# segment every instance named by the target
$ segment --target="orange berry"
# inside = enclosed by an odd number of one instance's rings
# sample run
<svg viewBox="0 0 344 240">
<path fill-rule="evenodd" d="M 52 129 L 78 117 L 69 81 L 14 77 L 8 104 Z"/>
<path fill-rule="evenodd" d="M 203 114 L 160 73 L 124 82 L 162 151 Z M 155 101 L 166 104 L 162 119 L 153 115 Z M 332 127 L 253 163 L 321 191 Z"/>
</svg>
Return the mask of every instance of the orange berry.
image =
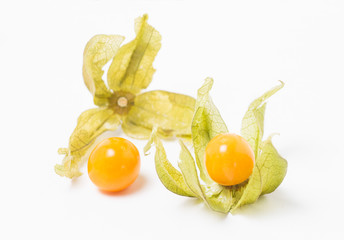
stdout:
<svg viewBox="0 0 344 240">
<path fill-rule="evenodd" d="M 243 182 L 250 177 L 252 173 L 255 161 L 254 153 L 246 140 L 240 136 L 235 134 L 220 134 L 212 139 L 206 146 L 205 155 L 205 163 L 207 171 L 209 175 L 213 180 L 219 184 L 226 186 L 230 186 L 238 184 Z"/>
<path fill-rule="evenodd" d="M 90 155 L 88 163 L 88 174 L 92 182 L 101 190 L 114 192 L 122 190 L 131 185 L 137 179 L 140 169 L 140 159 L 139 152 L 133 143 L 125 139 L 117 137 L 113 137 L 104 140 L 97 145 L 93 150 Z"/>
</svg>

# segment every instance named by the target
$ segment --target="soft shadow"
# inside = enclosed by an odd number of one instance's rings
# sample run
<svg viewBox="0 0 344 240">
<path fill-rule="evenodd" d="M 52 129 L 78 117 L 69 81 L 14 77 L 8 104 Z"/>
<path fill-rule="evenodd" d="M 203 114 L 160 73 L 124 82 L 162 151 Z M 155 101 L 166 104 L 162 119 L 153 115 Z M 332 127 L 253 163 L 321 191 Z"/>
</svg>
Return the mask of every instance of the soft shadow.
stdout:
<svg viewBox="0 0 344 240">
<path fill-rule="evenodd" d="M 76 178 L 72 178 L 71 181 L 71 187 L 75 188 L 76 187 L 80 187 L 82 185 L 82 181 L 81 177 L 74 177 Z"/>
<path fill-rule="evenodd" d="M 254 217 L 260 217 L 269 215 L 271 216 L 275 215 L 279 215 L 283 212 L 289 211 L 287 212 L 293 211 L 297 212 L 305 208 L 302 204 L 296 201 L 288 195 L 283 191 L 278 191 L 271 194 L 264 195 L 259 198 L 255 203 L 243 206 L 231 213 L 226 214 L 215 211 L 211 209 L 202 201 L 196 198 L 187 198 L 182 202 L 181 206 L 185 211 L 192 208 L 197 208 L 197 210 L 201 211 L 208 215 L 221 220 L 224 220 L 231 215 L 236 216 L 236 215 Z"/>
<path fill-rule="evenodd" d="M 201 200 L 197 198 L 186 197 L 182 203 L 182 207 L 186 209 L 197 208 L 197 210 L 204 212 L 205 214 L 213 216 L 219 219 L 226 219 L 228 216 L 228 214 L 217 212 L 211 209 Z"/>
<path fill-rule="evenodd" d="M 243 206 L 236 210 L 231 214 L 236 215 L 244 215 L 255 216 L 260 217 L 258 216 L 275 215 L 279 215 L 283 212 L 288 211 L 298 211 L 305 207 L 298 203 L 283 191 L 278 191 L 273 193 L 261 196 L 255 203 Z"/>
<path fill-rule="evenodd" d="M 142 175 L 139 175 L 138 177 L 132 185 L 125 189 L 121 191 L 117 192 L 111 192 L 100 190 L 98 191 L 105 195 L 110 196 L 118 197 L 125 196 L 137 193 L 138 192 L 146 185 L 147 181 L 146 177 Z"/>
</svg>

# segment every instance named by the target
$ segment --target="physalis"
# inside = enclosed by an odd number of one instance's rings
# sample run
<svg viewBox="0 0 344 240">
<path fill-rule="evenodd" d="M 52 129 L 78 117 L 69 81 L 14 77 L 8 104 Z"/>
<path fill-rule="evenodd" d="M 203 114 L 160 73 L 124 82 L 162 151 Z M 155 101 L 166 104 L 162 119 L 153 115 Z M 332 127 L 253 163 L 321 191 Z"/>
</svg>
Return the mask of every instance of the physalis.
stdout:
<svg viewBox="0 0 344 240">
<path fill-rule="evenodd" d="M 158 31 L 147 23 L 148 16 L 144 15 L 135 20 L 136 39 L 122 46 L 124 37 L 117 35 L 96 35 L 88 42 L 84 50 L 83 71 L 83 77 L 86 85 L 93 96 L 94 102 L 98 107 L 83 112 L 78 119 L 77 125 L 70 138 L 68 148 L 61 148 L 57 151 L 65 156 L 61 165 L 56 165 L 55 170 L 57 174 L 71 178 L 81 176 L 79 169 L 82 163 L 82 158 L 98 136 L 104 132 L 114 130 L 121 125 L 124 133 L 133 138 L 145 139 L 150 137 L 153 126 L 157 127 L 158 134 L 162 137 L 176 136 L 181 137 L 191 137 L 191 125 L 195 104 L 195 99 L 185 95 L 158 90 L 141 93 L 150 83 L 155 70 L 152 65 L 155 57 L 161 46 L 161 37 Z M 107 75 L 107 86 L 102 79 L 104 72 L 101 68 L 112 59 Z"/>
<path fill-rule="evenodd" d="M 249 149 L 244 142 L 239 139 L 235 139 L 236 143 L 240 143 L 240 150 L 235 151 L 246 154 L 245 158 L 246 169 L 243 177 L 239 176 L 232 183 L 230 178 L 219 179 L 215 181 L 210 177 L 207 171 L 205 158 L 208 154 L 206 147 L 211 140 L 217 138 L 223 134 L 228 134 L 228 130 L 216 107 L 209 96 L 209 92 L 213 84 L 213 79 L 207 78 L 203 86 L 198 91 L 195 112 L 192 123 L 192 136 L 195 159 L 182 140 L 179 141 L 181 146 L 180 160 L 178 164 L 180 171 L 175 168 L 168 160 L 163 146 L 156 129 L 152 133 L 151 137 L 145 148 L 146 153 L 154 142 L 156 148 L 155 159 L 156 170 L 161 181 L 167 189 L 179 195 L 198 198 L 204 201 L 212 210 L 224 213 L 232 212 L 239 207 L 248 204 L 255 202 L 261 195 L 273 192 L 281 183 L 286 175 L 287 167 L 287 161 L 279 155 L 271 141 L 272 136 L 270 136 L 264 141 L 262 141 L 264 126 L 264 116 L 266 104 L 266 100 L 284 86 L 283 82 L 252 102 L 249 107 L 242 121 L 241 136 L 249 143 L 250 147 Z M 227 166 L 224 165 L 216 170 L 224 171 Z M 254 166 L 251 174 L 251 165 L 254 161 Z M 235 154 L 229 152 L 229 156 Z M 249 176 L 248 180 L 242 181 Z"/>
</svg>

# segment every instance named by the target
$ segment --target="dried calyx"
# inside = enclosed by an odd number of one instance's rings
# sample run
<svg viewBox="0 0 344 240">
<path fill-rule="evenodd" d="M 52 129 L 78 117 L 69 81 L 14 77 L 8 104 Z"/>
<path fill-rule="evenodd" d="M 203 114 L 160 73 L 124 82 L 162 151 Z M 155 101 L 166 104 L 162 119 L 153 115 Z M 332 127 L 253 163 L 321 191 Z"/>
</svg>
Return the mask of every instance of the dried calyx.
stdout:
<svg viewBox="0 0 344 240">
<path fill-rule="evenodd" d="M 84 111 L 79 117 L 75 128 L 69 139 L 68 147 L 60 149 L 59 153 L 65 155 L 61 164 L 55 165 L 55 170 L 58 175 L 74 178 L 81 175 L 80 168 L 85 160 L 86 153 L 98 136 L 107 131 L 113 131 L 121 126 L 124 133 L 128 136 L 138 139 L 148 139 L 153 128 L 157 126 L 159 135 L 166 137 L 176 136 L 190 138 L 191 134 L 191 123 L 194 109 L 195 99 L 189 96 L 161 90 L 142 92 L 151 83 L 154 72 L 153 61 L 161 46 L 161 36 L 155 28 L 148 24 L 148 16 L 144 15 L 135 20 L 135 26 L 136 38 L 122 46 L 125 37 L 118 35 L 106 35 L 102 34 L 92 37 L 86 45 L 84 52 L 84 58 L 82 71 L 85 84 L 93 97 L 93 101 L 97 107 Z M 103 79 L 104 74 L 103 67 L 112 60 L 107 73 L 107 85 Z"/>
</svg>

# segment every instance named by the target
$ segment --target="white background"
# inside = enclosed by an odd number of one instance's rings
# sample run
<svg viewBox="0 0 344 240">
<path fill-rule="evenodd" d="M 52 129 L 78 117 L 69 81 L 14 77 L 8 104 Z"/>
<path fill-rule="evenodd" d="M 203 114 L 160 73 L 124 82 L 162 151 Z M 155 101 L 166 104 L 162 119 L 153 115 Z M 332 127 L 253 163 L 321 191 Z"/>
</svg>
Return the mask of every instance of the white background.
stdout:
<svg viewBox="0 0 344 240">
<path fill-rule="evenodd" d="M 0 102 L 1 106 L 0 131 L 1 136 L 0 175 L 1 192 L 0 203 L 0 239 L 240 239 L 344 239 L 343 220 L 344 209 L 343 164 L 344 36 L 344 1 L 168 1 L 109 1 L 0 1 Z M 283 79 L 286 87 L 269 100 L 266 115 L 265 134 L 280 132 L 274 139 L 276 147 L 289 163 L 288 173 L 283 183 L 274 193 L 264 196 L 255 204 L 243 208 L 235 215 L 214 213 L 198 201 L 175 195 L 166 190 L 155 173 L 153 155 L 144 158 L 142 151 L 145 141 L 133 141 L 140 150 L 142 159 L 141 173 L 137 181 L 127 190 L 117 194 L 105 195 L 98 191 L 86 174 L 73 181 L 57 176 L 52 167 L 63 159 L 57 153 L 57 148 L 66 146 L 80 112 L 93 107 L 92 97 L 84 85 L 81 74 L 83 49 L 87 41 L 95 34 L 118 34 L 126 36 L 126 42 L 134 38 L 133 20 L 144 13 L 149 13 L 149 21 L 163 36 L 162 47 L 154 64 L 157 70 L 149 90 L 162 89 L 196 96 L 196 91 L 208 75 L 216 80 L 211 94 L 231 132 L 239 133 L 241 120 L 250 102 Z M 176 163 L 180 149 L 174 141 L 166 144 L 170 161 Z M 125 136 L 119 130 L 106 136 Z"/>
</svg>

